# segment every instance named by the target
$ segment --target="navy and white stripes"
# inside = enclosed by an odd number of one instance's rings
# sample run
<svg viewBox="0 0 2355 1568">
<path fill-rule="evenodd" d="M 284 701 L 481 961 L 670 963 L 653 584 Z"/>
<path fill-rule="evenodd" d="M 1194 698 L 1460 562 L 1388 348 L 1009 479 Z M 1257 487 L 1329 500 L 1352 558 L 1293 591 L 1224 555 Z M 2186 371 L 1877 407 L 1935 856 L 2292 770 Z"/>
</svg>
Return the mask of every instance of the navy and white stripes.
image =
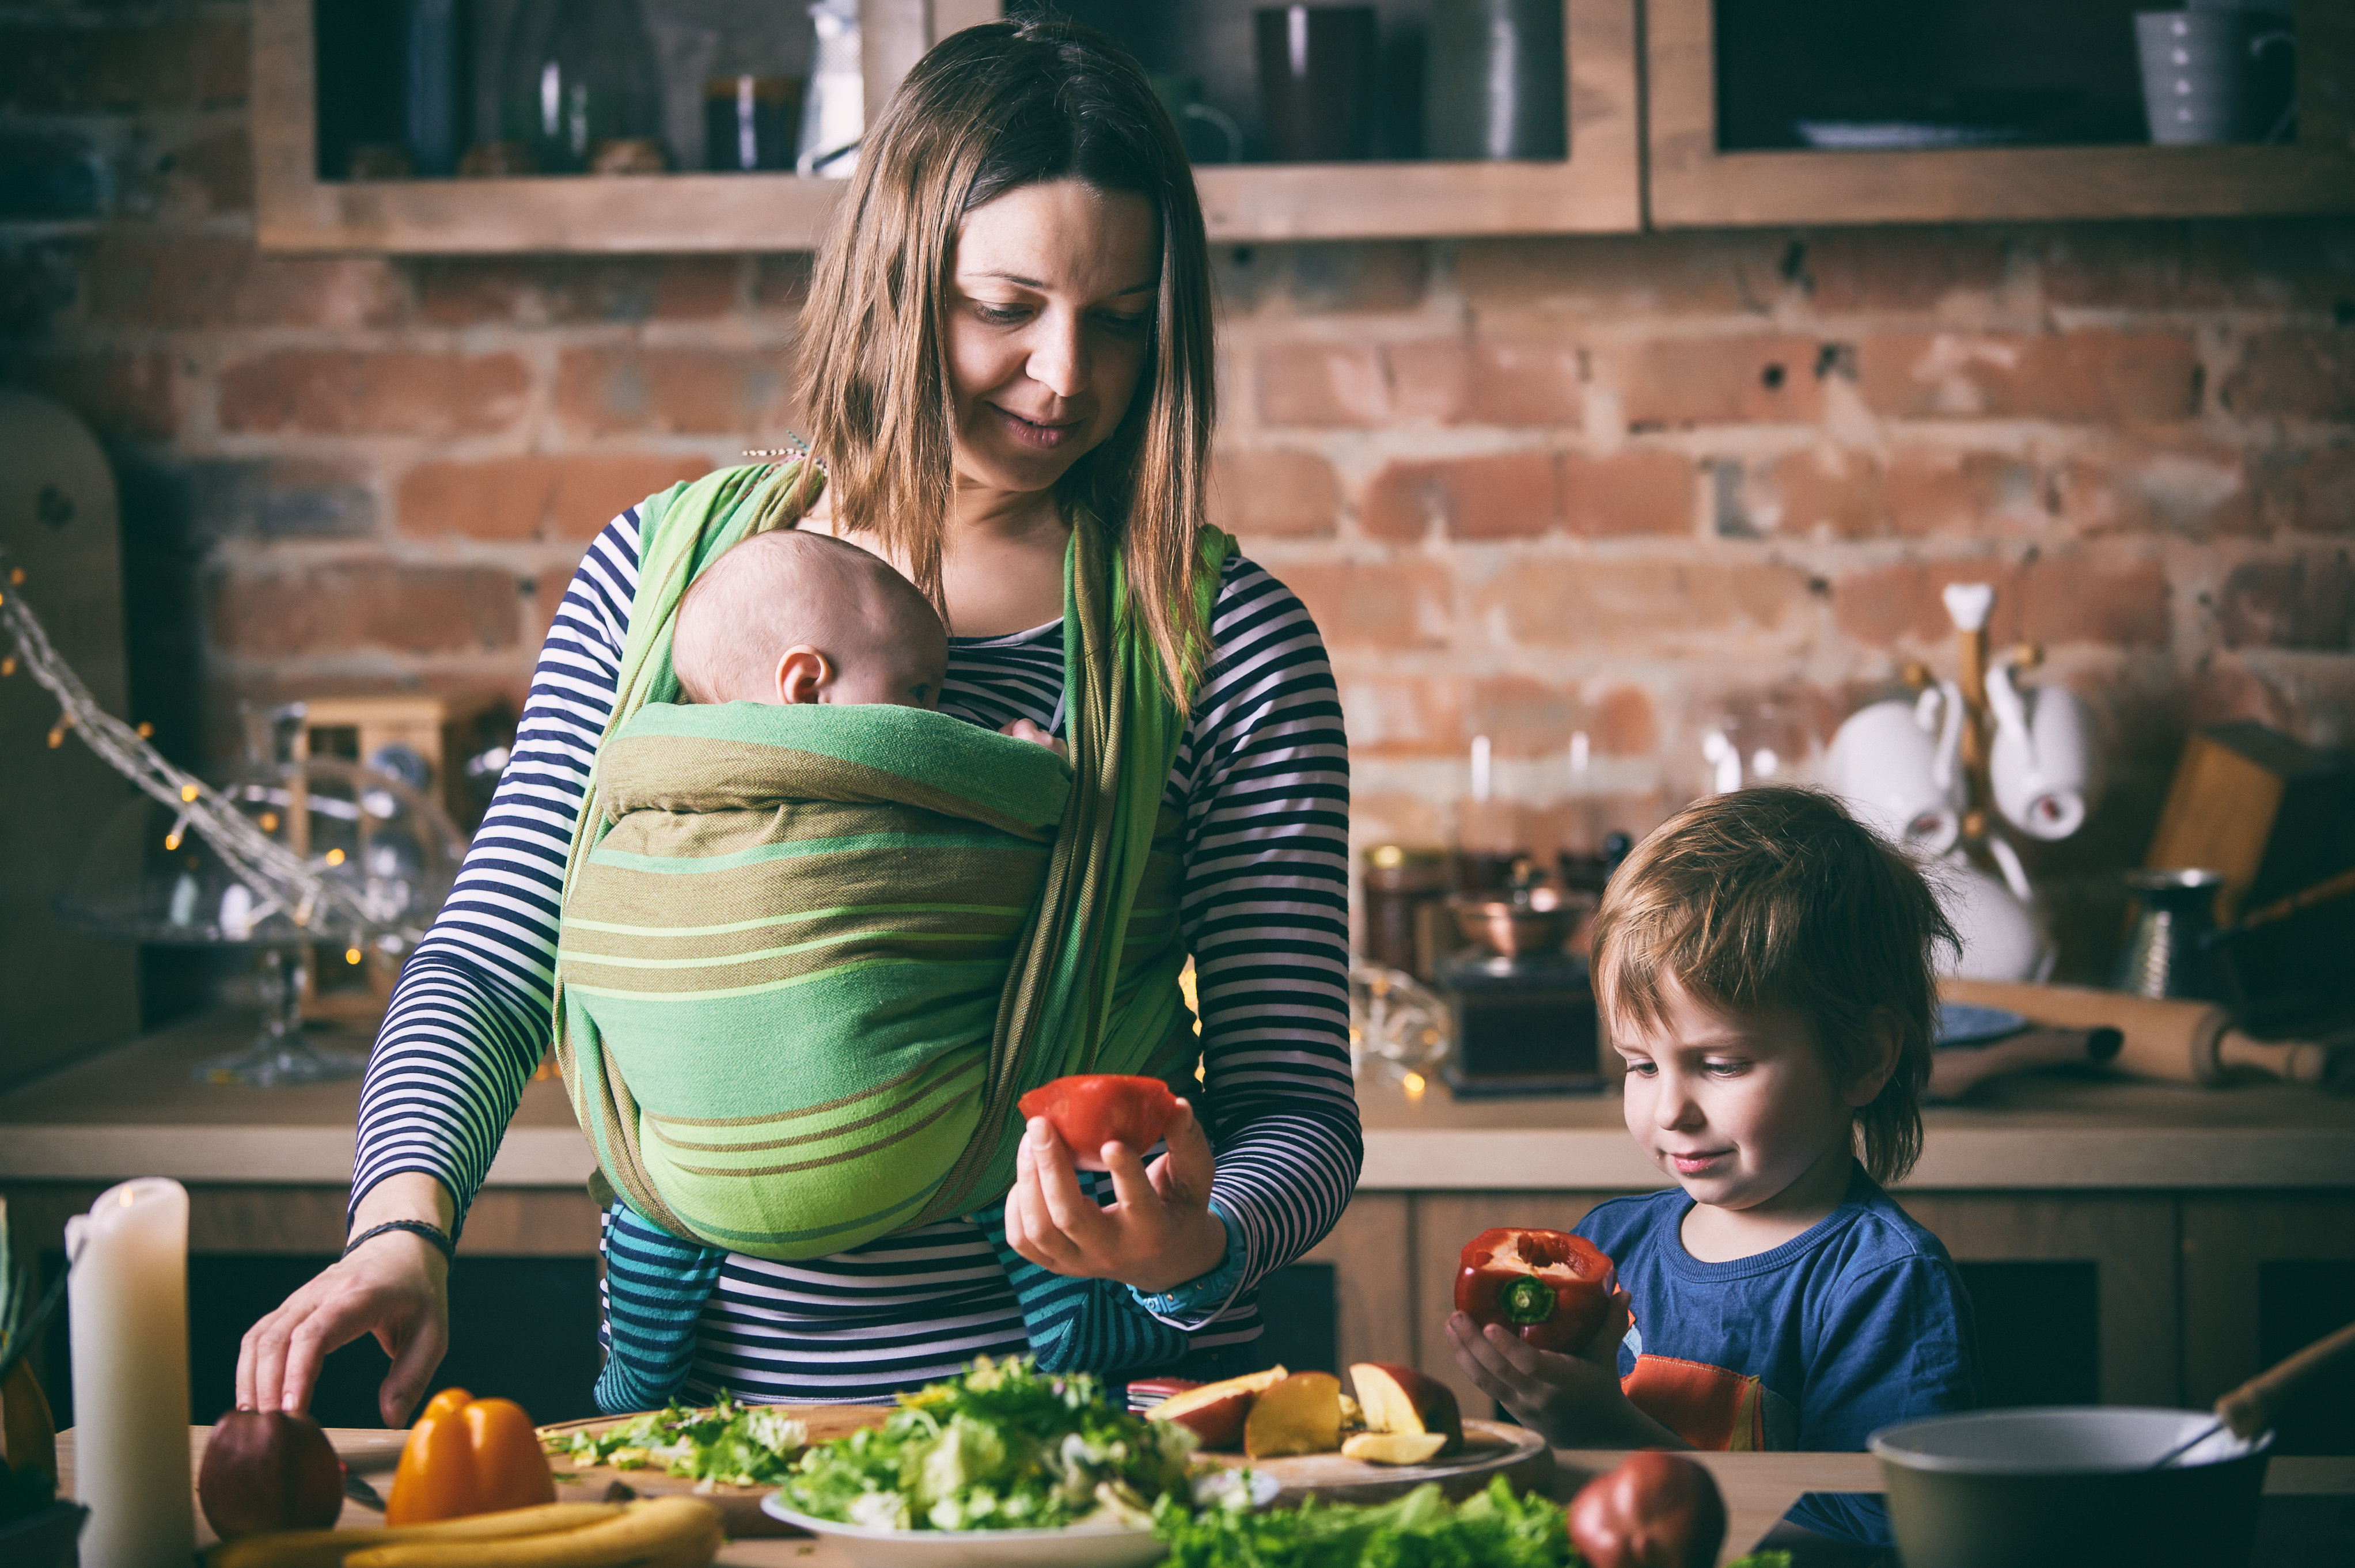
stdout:
<svg viewBox="0 0 2355 1568">
<path fill-rule="evenodd" d="M 1251 1285 L 1319 1240 L 1347 1205 L 1362 1154 L 1347 1047 L 1347 755 L 1338 700 L 1319 635 L 1298 599 L 1252 562 L 1229 560 L 1212 619 L 1215 650 L 1166 791 L 1187 823 L 1180 925 L 1196 960 L 1220 1205 L 1244 1232 L 1245 1287 L 1230 1308 L 1193 1335 L 1196 1350 L 1240 1344 L 1259 1333 Z M 596 741 L 610 713 L 637 567 L 638 517 L 629 511 L 596 537 L 567 592 L 538 663 L 511 760 L 444 910 L 405 968 L 370 1061 L 361 1103 L 354 1201 L 389 1174 L 422 1170 L 443 1181 L 464 1207 L 481 1185 L 525 1083 L 545 1048 L 560 872 Z M 1025 1346 L 1021 1316 L 1003 1268 L 978 1228 L 962 1219 L 882 1239 L 849 1253 L 791 1264 L 730 1256 L 700 1321 L 690 1395 L 727 1389 L 754 1400 L 869 1399 L 950 1372 L 976 1353 L 1017 1353 Z M 942 709 L 994 729 L 1017 717 L 1054 727 L 1064 666 L 1060 622 L 1008 637 L 954 640 Z"/>
</svg>

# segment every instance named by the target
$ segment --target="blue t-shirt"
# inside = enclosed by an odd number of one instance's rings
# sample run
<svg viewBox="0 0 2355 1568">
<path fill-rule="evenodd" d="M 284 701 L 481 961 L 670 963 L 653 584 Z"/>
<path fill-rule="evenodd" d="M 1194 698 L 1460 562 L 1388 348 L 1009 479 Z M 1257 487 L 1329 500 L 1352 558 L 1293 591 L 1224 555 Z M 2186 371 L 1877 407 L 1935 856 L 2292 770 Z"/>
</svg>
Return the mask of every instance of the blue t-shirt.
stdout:
<svg viewBox="0 0 2355 1568">
<path fill-rule="evenodd" d="M 1721 1264 L 1696 1260 L 1681 1243 L 1680 1226 L 1694 1201 L 1679 1189 L 1604 1201 L 1573 1227 L 1612 1258 L 1632 1300 L 1635 1326 L 1619 1350 L 1623 1384 L 1634 1403 L 1701 1448 L 1861 1451 L 1870 1432 L 1897 1422 L 1974 1407 L 1978 1402 L 1978 1373 L 1969 1302 L 1945 1249 L 1859 1167 L 1842 1205 L 1799 1237 L 1763 1253 Z M 1791 1520 L 1820 1533 L 1878 1546 L 1891 1540 L 1881 1499 L 1817 1494 L 1802 1500 Z"/>
</svg>

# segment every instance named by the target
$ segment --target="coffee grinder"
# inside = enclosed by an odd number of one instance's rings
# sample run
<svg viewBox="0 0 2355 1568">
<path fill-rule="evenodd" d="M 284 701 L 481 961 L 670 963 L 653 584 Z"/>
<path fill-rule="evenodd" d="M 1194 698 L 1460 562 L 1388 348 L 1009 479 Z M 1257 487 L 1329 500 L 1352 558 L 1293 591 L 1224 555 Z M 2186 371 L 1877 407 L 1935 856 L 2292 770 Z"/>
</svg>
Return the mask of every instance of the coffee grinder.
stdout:
<svg viewBox="0 0 2355 1568">
<path fill-rule="evenodd" d="M 1598 1093 L 1606 1085 L 1598 1049 L 1599 1027 L 1587 959 L 1564 950 L 1564 944 L 1594 900 L 1544 879 L 1531 860 L 1516 862 L 1507 888 L 1454 894 L 1448 902 L 1462 935 L 1473 944 L 1438 964 L 1437 986 L 1452 1014 L 1454 1045 L 1440 1071 L 1458 1098 Z"/>
</svg>

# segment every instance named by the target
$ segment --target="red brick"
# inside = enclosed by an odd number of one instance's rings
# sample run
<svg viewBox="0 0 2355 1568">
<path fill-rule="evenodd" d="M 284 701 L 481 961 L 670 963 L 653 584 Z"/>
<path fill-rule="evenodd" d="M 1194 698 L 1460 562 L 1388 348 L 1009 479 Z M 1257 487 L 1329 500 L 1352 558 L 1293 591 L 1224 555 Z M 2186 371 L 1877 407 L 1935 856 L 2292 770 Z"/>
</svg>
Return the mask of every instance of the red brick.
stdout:
<svg viewBox="0 0 2355 1568">
<path fill-rule="evenodd" d="M 1455 285 L 1480 319 L 1536 315 L 1613 321 L 1648 316 L 1726 315 L 1753 310 L 1778 290 L 1775 270 L 1779 243 L 1769 236 L 1720 232 L 1542 239 L 1466 240 L 1458 246 L 1454 270 Z"/>
<path fill-rule="evenodd" d="M 1391 344 L 1381 352 L 1391 418 L 1454 422 L 1464 417 L 1476 376 L 1473 351 L 1460 339 L 1450 338 Z"/>
<path fill-rule="evenodd" d="M 1498 755 L 1551 757 L 1565 752 L 1573 733 L 1585 732 L 1593 755 L 1646 756 L 1658 745 L 1658 726 L 1650 695 L 1640 688 L 1622 684 L 1593 688 L 1548 681 L 1531 676 L 1510 674 L 1483 677 L 1472 683 L 1463 723 L 1467 732 L 1490 735 L 1500 749 Z"/>
<path fill-rule="evenodd" d="M 2242 219 L 2229 223 L 2186 221 L 2072 226 L 2050 231 L 2039 259 L 2043 294 L 2050 304 L 2112 309 L 2208 310 L 2235 306 L 2327 310 L 2350 297 L 2349 279 L 2355 276 L 2355 228 L 2343 218 Z"/>
<path fill-rule="evenodd" d="M 1717 522 L 1720 533 L 1854 539 L 1937 536 L 1972 537 L 2007 520 L 2034 526 L 2047 521 L 2034 464 L 2005 454 L 1937 448 L 1902 448 L 1883 463 L 1866 452 L 1820 445 L 1764 461 L 1750 469 Z"/>
<path fill-rule="evenodd" d="M 268 353 L 230 366 L 218 378 L 218 419 L 225 430 L 336 434 L 397 433 L 428 436 L 480 435 L 509 427 L 526 412 L 528 375 L 521 359 L 508 354 L 465 356 L 407 350 L 368 352 L 290 349 Z"/>
<path fill-rule="evenodd" d="M 1327 537 L 1335 531 L 1339 507 L 1339 488 L 1330 464 L 1315 453 L 1287 450 L 1241 451 L 1222 448 L 1215 453 L 1211 479 L 1211 505 L 1214 519 L 1246 540 L 1262 537 Z"/>
<path fill-rule="evenodd" d="M 1920 417 L 1974 415 L 2092 422 L 2184 418 L 2199 412 L 2200 371 L 2194 342 L 2187 332 L 2088 330 L 2030 336 L 1995 334 L 1888 334 L 1866 338 L 1858 350 L 1860 385 L 1867 404 L 1883 414 Z"/>
<path fill-rule="evenodd" d="M 1516 426 L 1577 426 L 1582 421 L 1584 404 L 1582 354 L 1574 343 L 1512 340 L 1482 340 L 1473 345 L 1461 416 L 1467 422 Z"/>
<path fill-rule="evenodd" d="M 1298 313 L 1400 312 L 1414 309 L 1422 302 L 1429 271 L 1429 246 L 1422 241 L 1342 241 L 1292 244 L 1282 248 L 1283 260 L 1289 261 L 1286 295 L 1292 309 Z"/>
<path fill-rule="evenodd" d="M 1455 677 L 1410 677 L 1352 673 L 1345 667 L 1338 674 L 1337 683 L 1351 753 L 1368 756 L 1417 756 L 1453 755 L 1465 752 L 1470 735 L 1465 725 L 1465 683 Z"/>
<path fill-rule="evenodd" d="M 1359 849 L 1385 844 L 1400 844 L 1413 847 L 1444 847 L 1452 837 L 1444 818 L 1444 808 L 1437 803 L 1421 796 L 1391 793 L 1362 793 L 1353 789 L 1349 815 L 1351 842 Z"/>
<path fill-rule="evenodd" d="M 1387 374 L 1379 350 L 1371 346 L 1291 343 L 1268 346 L 1260 352 L 1260 415 L 1267 424 L 1373 427 L 1388 422 L 1391 412 Z"/>
<path fill-rule="evenodd" d="M 1624 416 L 1632 428 L 1721 423 L 1811 422 L 1820 416 L 1821 394 L 1817 367 L 1823 347 L 1815 339 L 1792 336 L 1731 338 L 1662 339 L 1614 350 L 1608 373 L 1619 384 Z"/>
<path fill-rule="evenodd" d="M 2005 240 L 1998 233 L 1980 228 L 1875 228 L 1826 230 L 1792 241 L 1783 259 L 1783 272 L 1807 293 L 1817 309 L 1828 312 L 1934 309 L 1957 293 L 1990 294 L 2001 287 L 2005 271 Z"/>
<path fill-rule="evenodd" d="M 737 304 L 739 267 L 734 257 L 679 257 L 629 259 L 529 257 L 431 260 L 416 265 L 416 283 L 421 315 L 435 325 L 627 323 L 663 319 L 706 320 L 730 315 Z"/>
<path fill-rule="evenodd" d="M 1510 453 L 1437 461 L 1389 464 L 1371 481 L 1362 509 L 1360 525 L 1370 537 L 1397 540 L 1422 539 L 1434 519 L 1455 539 L 1486 539 L 1537 536 L 1557 523 L 1562 511 L 1561 470 L 1553 455 L 1543 453 Z"/>
<path fill-rule="evenodd" d="M 2269 525 L 2306 533 L 2355 533 L 2355 443 L 2342 443 L 2329 447 L 2261 454 L 2250 460 L 2257 513 Z"/>
<path fill-rule="evenodd" d="M 32 360 L 23 365 L 19 373 L 24 383 L 58 400 L 81 416 L 101 435 L 158 438 L 171 435 L 176 428 L 176 381 L 174 357 L 162 353 L 101 354 Z"/>
<path fill-rule="evenodd" d="M 1802 618 L 1810 594 L 1806 572 L 1781 564 L 1697 561 L 1520 561 L 1481 586 L 1474 594 L 1469 618 L 1487 624 L 1515 643 L 1580 647 L 1617 653 L 1635 648 L 1656 653 L 1719 635 L 1740 637 L 1792 630 Z"/>
<path fill-rule="evenodd" d="M 2261 531 L 2263 524 L 2254 503 L 2243 453 L 2236 448 L 2210 445 L 2186 434 L 2169 432 L 2148 443 L 2122 432 L 2094 447 L 2073 453 L 2059 470 L 2055 487 L 2062 517 L 2082 532 L 2165 532 L 2200 539 Z"/>
<path fill-rule="evenodd" d="M 1413 560 L 1395 563 L 1304 562 L 1285 565 L 1280 575 L 1307 606 L 1327 645 L 1389 648 L 1441 647 L 1448 643 L 1452 621 L 1453 580 L 1445 565 Z"/>
<path fill-rule="evenodd" d="M 2162 568 L 2156 560 L 2034 553 L 2026 560 L 2008 563 L 2000 560 L 1904 562 L 1849 573 L 1836 581 L 1834 598 L 1839 625 L 1850 635 L 1870 645 L 1945 645 L 1955 632 L 1940 595 L 1945 584 L 1960 581 L 1990 581 L 1998 592 L 1988 632 L 1996 643 L 2027 640 L 2051 644 L 2094 642 L 2116 646 L 2162 646 L 2169 640 L 2169 588 Z"/>
<path fill-rule="evenodd" d="M 2277 730 L 2294 732 L 2297 726 L 2296 706 L 2291 697 L 2267 678 L 2267 673 L 2230 658 L 2203 659 L 2189 677 L 2187 718 L 2191 725 L 2201 726 L 2254 720 Z"/>
<path fill-rule="evenodd" d="M 9 107 L 20 112 L 149 111 L 226 106 L 244 101 L 248 48 L 245 16 L 210 9 L 200 15 L 171 17 L 150 24 L 11 27 L 5 39 L 10 59 Z"/>
<path fill-rule="evenodd" d="M 223 575 L 214 582 L 209 616 L 213 645 L 231 655 L 248 658 L 280 659 L 376 650 L 414 654 L 456 654 L 501 649 L 516 645 L 521 618 L 517 580 L 507 572 L 482 568 L 397 567 L 355 563 L 258 576 Z"/>
<path fill-rule="evenodd" d="M 207 214 L 249 213 L 254 207 L 251 137 L 246 126 L 240 126 L 195 139 L 172 155 L 169 176 L 175 187 L 194 197 L 187 204 Z"/>
<path fill-rule="evenodd" d="M 1642 534 L 1681 535 L 1691 533 L 1694 469 L 1690 459 L 1678 453 L 1646 450 L 1624 450 L 1604 457 L 1570 453 L 1562 458 L 1566 523 L 1568 531 L 1589 538 Z"/>
<path fill-rule="evenodd" d="M 2036 464 L 2007 453 L 1914 447 L 1894 453 L 1882 475 L 1887 531 L 1904 536 L 1970 536 L 1987 531 L 1990 524 L 2008 521 L 2034 528 L 2051 520 Z"/>
<path fill-rule="evenodd" d="M 786 357 L 781 352 L 618 347 L 569 350 L 562 357 L 558 401 L 562 420 L 576 431 L 599 434 L 629 432 L 726 434 L 741 438 L 761 437 L 748 444 L 762 447 L 783 445 L 782 432 L 795 427 Z"/>
<path fill-rule="evenodd" d="M 755 309 L 798 313 L 805 302 L 812 279 L 813 256 L 807 252 L 794 252 L 756 257 L 751 291 L 751 303 Z"/>
<path fill-rule="evenodd" d="M 398 319 L 401 302 L 389 265 L 378 258 L 262 256 L 247 240 L 180 234 L 165 237 L 118 229 L 109 232 L 90 257 L 83 272 L 85 309 L 92 320 L 111 325 L 165 327 L 235 325 L 379 325 Z"/>
<path fill-rule="evenodd" d="M 2318 551 L 2284 560 L 2247 561 L 2235 568 L 2216 596 L 2216 616 L 2226 648 L 2260 647 L 2341 654 L 2355 648 L 2355 568 L 2345 550 L 2328 553 Z"/>
<path fill-rule="evenodd" d="M 678 481 L 693 479 L 709 471 L 710 464 L 699 454 L 597 453 L 430 462 L 410 470 L 400 481 L 396 507 L 402 533 L 423 538 L 459 536 L 490 540 L 586 539 L 623 509 Z"/>
<path fill-rule="evenodd" d="M 2339 421 L 2355 421 L 2355 330 L 2291 329 L 2252 335 L 2244 343 L 2242 361 L 2222 384 L 2219 399 L 2224 408 L 2240 415 L 2277 415 Z"/>
</svg>

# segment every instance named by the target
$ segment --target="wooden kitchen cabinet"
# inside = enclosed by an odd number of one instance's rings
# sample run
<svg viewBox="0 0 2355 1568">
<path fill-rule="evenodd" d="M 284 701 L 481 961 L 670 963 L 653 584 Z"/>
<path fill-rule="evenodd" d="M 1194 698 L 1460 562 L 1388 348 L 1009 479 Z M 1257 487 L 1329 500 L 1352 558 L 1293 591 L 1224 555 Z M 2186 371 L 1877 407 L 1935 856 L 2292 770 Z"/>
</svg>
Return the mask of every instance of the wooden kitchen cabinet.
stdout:
<svg viewBox="0 0 2355 1568">
<path fill-rule="evenodd" d="M 2355 209 L 2355 8 L 2339 0 L 2297 0 L 2296 8 L 2297 130 L 2294 144 L 2155 146 L 2122 139 L 2101 144 L 1946 147 L 1931 150 L 1781 150 L 1746 146 L 1739 83 L 1726 80 L 1718 31 L 1724 6 L 1757 0 L 1645 0 L 1648 219 L 1656 228 L 2252 215 Z M 1922 0 L 1893 14 L 1916 17 L 1938 6 L 1961 13 L 1978 29 L 2019 28 L 2018 54 L 2032 58 L 2045 20 L 2096 24 L 2131 69 L 2131 15 L 2160 7 L 2155 0 L 2076 0 L 2056 8 L 2044 0 Z M 1768 6 L 1772 27 L 1790 36 L 1841 7 L 1836 0 Z M 2050 81 L 2071 62 L 2023 57 L 2009 63 L 2020 79 Z M 1735 69 L 1756 64 L 1755 53 L 1732 52 Z M 2113 105 L 2121 89 L 2113 68 L 2105 84 Z M 1793 60 L 1805 60 L 1807 40 L 1797 38 Z M 2091 134 L 2119 136 L 2115 123 Z M 2122 89 L 2139 94 L 2138 76 Z"/>
</svg>

